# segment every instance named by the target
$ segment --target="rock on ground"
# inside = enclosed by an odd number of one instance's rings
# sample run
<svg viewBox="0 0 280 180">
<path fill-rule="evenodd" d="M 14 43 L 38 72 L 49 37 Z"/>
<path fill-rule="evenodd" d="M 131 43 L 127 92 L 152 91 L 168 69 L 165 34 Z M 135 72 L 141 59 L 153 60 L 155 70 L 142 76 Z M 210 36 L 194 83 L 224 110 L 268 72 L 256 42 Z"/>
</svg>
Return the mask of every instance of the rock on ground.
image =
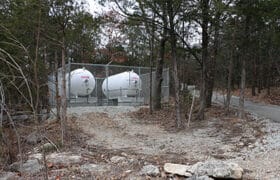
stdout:
<svg viewBox="0 0 280 180">
<path fill-rule="evenodd" d="M 100 165 L 89 163 L 87 164 L 85 164 L 81 165 L 80 170 L 82 172 L 91 172 L 89 173 L 96 172 L 105 172 L 109 170 L 110 168 L 110 166 L 106 165 Z"/>
<path fill-rule="evenodd" d="M 49 143 L 45 143 L 45 144 L 41 146 L 41 151 L 47 152 L 51 152 L 56 150 L 56 146 L 53 144 Z"/>
<path fill-rule="evenodd" d="M 40 141 L 41 143 L 42 137 L 36 132 L 34 132 L 30 134 L 26 137 L 26 142 L 31 145 L 35 145 L 39 143 Z"/>
<path fill-rule="evenodd" d="M 32 154 L 28 156 L 28 159 L 38 159 L 40 162 L 43 158 L 43 154 L 39 153 L 34 153 L 36 154 Z"/>
<path fill-rule="evenodd" d="M 190 177 L 185 180 L 214 180 L 214 179 L 210 177 L 205 175 L 204 176 L 200 176 L 194 175 Z"/>
<path fill-rule="evenodd" d="M 82 161 L 82 157 L 79 155 L 74 155 L 70 153 L 66 152 L 61 152 L 63 153 L 53 153 L 47 156 L 46 157 L 47 162 L 55 164 L 66 164 L 64 165 L 75 164 L 80 163 Z"/>
<path fill-rule="evenodd" d="M 43 165 L 39 163 L 38 159 L 30 159 L 28 160 L 24 163 L 23 164 L 21 170 L 20 168 L 20 172 L 26 173 L 35 174 L 41 171 L 44 167 Z"/>
<path fill-rule="evenodd" d="M 164 166 L 164 170 L 167 174 L 168 173 L 182 176 L 189 177 L 193 175 L 189 172 L 186 171 L 189 171 L 190 167 L 186 165 L 178 164 L 169 163 L 165 163 Z"/>
<path fill-rule="evenodd" d="M 12 180 L 17 178 L 18 176 L 16 173 L 12 172 L 4 172 L 0 173 L 0 180 Z"/>
<path fill-rule="evenodd" d="M 117 164 L 118 163 L 127 161 L 126 160 L 126 158 L 121 156 L 115 156 L 111 157 L 110 161 L 113 163 Z"/>
<path fill-rule="evenodd" d="M 243 174 L 243 170 L 238 164 L 230 162 L 216 161 L 208 161 L 204 162 L 199 162 L 193 165 L 194 166 L 190 166 L 179 164 L 165 163 L 163 168 L 166 173 L 174 174 L 177 175 L 181 176 L 190 177 L 189 179 L 194 180 L 208 180 L 210 176 L 211 177 L 215 178 L 232 179 L 241 179 Z"/>
<path fill-rule="evenodd" d="M 192 166 L 192 171 L 193 171 L 195 175 L 201 176 L 205 175 L 210 176 L 216 178 L 238 179 L 240 179 L 242 178 L 243 170 L 238 164 L 229 162 L 217 161 L 207 161 L 205 162 L 199 162 Z"/>
<path fill-rule="evenodd" d="M 22 167 L 20 167 L 20 162 L 14 162 L 14 163 L 10 165 L 10 171 L 20 172 L 24 173 L 35 174 L 41 171 L 44 167 L 39 161 L 39 159 L 33 158 L 32 159 L 28 159 L 25 163 L 22 164 Z"/>
<path fill-rule="evenodd" d="M 157 166 L 151 165 L 147 165 L 145 166 L 141 169 L 141 170 L 139 174 L 142 175 L 154 176 L 158 176 L 160 173 L 159 168 Z"/>
</svg>

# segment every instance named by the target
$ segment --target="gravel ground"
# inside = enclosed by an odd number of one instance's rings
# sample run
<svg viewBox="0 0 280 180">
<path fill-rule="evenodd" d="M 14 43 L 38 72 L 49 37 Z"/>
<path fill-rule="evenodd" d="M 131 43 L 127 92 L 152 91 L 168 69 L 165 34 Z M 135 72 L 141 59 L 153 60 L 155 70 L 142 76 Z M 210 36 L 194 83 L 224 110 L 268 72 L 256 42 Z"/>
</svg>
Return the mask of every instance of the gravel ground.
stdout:
<svg viewBox="0 0 280 180">
<path fill-rule="evenodd" d="M 93 136 L 86 142 L 89 145 L 101 146 L 113 150 L 121 150 L 132 151 L 135 153 L 151 155 L 164 155 L 168 156 L 173 154 L 195 161 L 203 161 L 211 159 L 222 159 L 226 161 L 231 161 L 236 162 L 242 166 L 245 170 L 244 179 L 280 179 L 280 149 L 280 131 L 280 124 L 269 120 L 252 115 L 254 121 L 249 123 L 237 121 L 234 125 L 242 129 L 241 133 L 230 136 L 230 129 L 220 127 L 221 120 L 213 118 L 204 122 L 201 127 L 193 128 L 178 132 L 167 132 L 161 127 L 152 124 L 138 123 L 125 113 L 139 110 L 140 107 L 120 106 L 114 106 L 112 107 L 79 107 L 69 108 L 68 112 L 70 116 L 76 116 L 78 126 L 82 128 L 86 133 Z M 256 127 L 259 127 L 260 131 L 265 135 L 257 137 Z"/>
<path fill-rule="evenodd" d="M 102 113 L 104 112 L 108 114 L 110 118 L 111 117 L 115 117 L 117 115 L 130 112 L 136 111 L 141 107 L 137 106 L 92 106 L 86 107 L 86 106 L 84 107 L 72 107 L 67 109 L 67 113 L 70 115 L 81 115 L 86 113 L 97 112 Z"/>
<path fill-rule="evenodd" d="M 245 158 L 236 158 L 232 160 L 239 163 L 242 167 L 252 172 L 248 174 L 248 179 L 254 179 L 279 180 L 280 178 L 280 124 L 275 122 L 268 119 L 262 118 L 254 114 L 251 115 L 255 120 L 257 122 L 264 125 L 262 129 L 266 134 L 262 139 L 258 139 L 254 145 L 243 150 Z"/>
</svg>

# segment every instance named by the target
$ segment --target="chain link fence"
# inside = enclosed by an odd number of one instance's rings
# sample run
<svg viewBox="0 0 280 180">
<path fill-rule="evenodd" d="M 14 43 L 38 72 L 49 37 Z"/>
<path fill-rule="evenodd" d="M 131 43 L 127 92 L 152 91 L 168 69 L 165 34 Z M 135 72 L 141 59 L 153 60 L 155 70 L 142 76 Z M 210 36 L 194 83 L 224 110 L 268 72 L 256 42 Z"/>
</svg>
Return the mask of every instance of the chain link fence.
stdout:
<svg viewBox="0 0 280 180">
<path fill-rule="evenodd" d="M 153 69 L 152 76 L 152 82 L 150 82 L 150 68 L 148 67 L 127 66 L 113 65 L 90 64 L 80 63 L 68 63 L 66 66 L 66 74 L 67 98 L 68 106 L 86 106 L 91 105 L 96 106 L 119 105 L 145 105 L 149 104 L 150 94 L 150 83 L 152 83 L 152 89 L 154 89 L 155 81 L 155 69 Z M 72 93 L 73 88 L 77 88 L 75 84 L 71 84 L 73 76 L 74 76 L 73 71 L 79 69 L 84 69 L 89 71 L 94 77 L 95 82 L 95 86 L 91 92 L 86 95 L 76 95 Z M 168 102 L 169 98 L 169 69 L 165 68 L 163 71 L 162 92 L 161 96 L 163 102 Z M 55 74 L 49 76 L 49 81 L 50 97 L 49 97 L 51 106 L 56 106 L 56 87 Z M 61 86 L 61 68 L 58 71 L 58 85 Z M 87 85 L 87 80 L 84 80 L 81 85 L 82 86 Z M 70 76 L 67 75 L 71 72 Z"/>
</svg>

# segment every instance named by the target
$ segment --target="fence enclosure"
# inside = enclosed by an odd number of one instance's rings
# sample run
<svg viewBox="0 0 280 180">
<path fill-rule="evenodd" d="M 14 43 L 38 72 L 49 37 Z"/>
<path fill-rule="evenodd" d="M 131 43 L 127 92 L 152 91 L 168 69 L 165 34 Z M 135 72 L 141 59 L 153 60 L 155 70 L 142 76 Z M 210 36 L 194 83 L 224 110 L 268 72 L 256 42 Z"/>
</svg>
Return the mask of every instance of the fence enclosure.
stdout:
<svg viewBox="0 0 280 180">
<path fill-rule="evenodd" d="M 71 90 L 71 85 L 70 76 L 66 76 L 67 78 L 67 98 L 68 106 L 76 106 L 91 105 L 96 106 L 119 105 L 145 105 L 149 104 L 150 92 L 150 68 L 148 67 L 127 66 L 113 65 L 90 64 L 80 63 L 68 63 L 66 66 L 66 74 L 70 74 L 69 72 L 77 69 L 84 68 L 92 73 L 95 79 L 95 87 L 91 94 L 87 96 L 74 96 L 70 94 Z M 105 95 L 102 89 L 102 84 L 105 79 L 109 77 L 127 71 L 132 71 L 136 73 L 140 77 L 141 81 L 141 86 L 137 87 L 135 95 L 131 96 L 122 96 L 122 94 L 127 94 L 128 89 L 121 88 L 110 90 Z M 163 102 L 168 102 L 169 98 L 169 69 L 165 68 L 163 71 L 162 92 L 161 96 Z M 55 75 L 50 75 L 48 85 L 49 83 L 50 95 L 50 103 L 52 106 L 56 106 Z M 155 79 L 155 69 L 153 69 L 152 76 L 152 88 L 154 91 Z M 111 97 L 110 94 L 120 94 L 120 96 Z M 61 78 L 61 73 L 58 73 L 58 78 Z M 108 87 L 108 82 L 106 86 Z M 118 83 L 117 81 L 113 83 Z M 57 71 L 60 72 L 60 69 Z"/>
</svg>

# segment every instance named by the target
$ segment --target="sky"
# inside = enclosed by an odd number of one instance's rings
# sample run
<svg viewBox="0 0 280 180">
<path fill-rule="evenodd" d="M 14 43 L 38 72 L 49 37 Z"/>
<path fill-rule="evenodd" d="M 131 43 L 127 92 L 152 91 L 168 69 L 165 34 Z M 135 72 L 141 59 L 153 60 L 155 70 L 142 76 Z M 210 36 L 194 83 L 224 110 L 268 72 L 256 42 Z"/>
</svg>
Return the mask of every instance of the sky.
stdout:
<svg viewBox="0 0 280 180">
<path fill-rule="evenodd" d="M 113 10 L 112 6 L 116 10 L 118 9 L 116 5 L 112 2 L 111 3 L 107 3 L 105 4 L 107 5 L 103 6 L 98 3 L 98 0 L 79 0 L 82 1 L 86 1 L 88 5 L 88 11 L 95 17 L 106 12 Z M 192 33 L 194 33 L 192 38 L 190 42 L 190 45 L 197 45 L 201 44 L 201 36 L 196 32 L 194 32 L 198 30 L 193 29 Z M 102 44 L 107 44 L 108 40 L 108 37 L 105 32 L 105 34 L 103 34 L 102 41 L 103 41 Z M 198 29 L 199 33 L 201 33 L 201 28 Z M 118 32 L 117 30 L 116 32 Z"/>
<path fill-rule="evenodd" d="M 118 8 L 113 4 L 115 3 L 106 3 L 105 6 L 100 5 L 98 2 L 98 0 L 86 0 L 88 5 L 88 11 L 94 16 L 92 17 L 96 17 L 109 11 L 113 10 L 112 6 L 113 7 L 116 9 Z M 109 37 L 113 38 L 114 37 L 119 36 L 120 34 L 118 30 L 118 28 L 110 27 L 112 26 L 102 27 L 101 42 L 100 47 L 104 47 L 109 41 Z M 112 31 L 107 31 L 109 29 Z"/>
<path fill-rule="evenodd" d="M 93 13 L 93 16 L 97 16 L 97 15 L 105 12 L 108 11 L 112 10 L 113 9 L 108 6 L 103 6 L 98 3 L 98 0 L 86 0 L 89 6 L 89 11 L 92 15 Z"/>
</svg>

